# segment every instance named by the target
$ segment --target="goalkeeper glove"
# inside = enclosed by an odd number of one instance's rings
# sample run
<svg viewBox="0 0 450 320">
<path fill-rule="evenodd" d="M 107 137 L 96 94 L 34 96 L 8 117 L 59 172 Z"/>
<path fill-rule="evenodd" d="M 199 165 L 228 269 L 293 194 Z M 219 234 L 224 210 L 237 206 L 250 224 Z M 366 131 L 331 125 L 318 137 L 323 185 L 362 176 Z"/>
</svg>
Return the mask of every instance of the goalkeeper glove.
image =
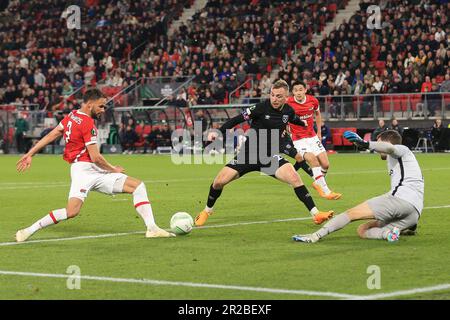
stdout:
<svg viewBox="0 0 450 320">
<path fill-rule="evenodd" d="M 353 143 L 357 146 L 361 148 L 368 149 L 369 147 L 369 142 L 366 141 L 362 139 L 359 135 L 354 132 L 349 131 L 345 131 L 343 135 L 343 137 Z"/>
</svg>

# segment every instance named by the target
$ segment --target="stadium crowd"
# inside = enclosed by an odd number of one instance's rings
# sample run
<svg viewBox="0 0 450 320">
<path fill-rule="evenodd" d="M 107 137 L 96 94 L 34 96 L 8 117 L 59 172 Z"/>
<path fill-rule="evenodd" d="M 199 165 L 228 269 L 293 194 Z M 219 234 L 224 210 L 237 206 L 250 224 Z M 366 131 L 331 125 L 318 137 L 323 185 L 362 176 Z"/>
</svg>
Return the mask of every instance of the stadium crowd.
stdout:
<svg viewBox="0 0 450 320">
<path fill-rule="evenodd" d="M 143 75 L 136 59 L 133 67 L 122 70 L 123 64 L 129 57 L 139 55 L 139 46 L 147 42 L 157 42 L 166 37 L 168 22 L 179 17 L 184 7 L 191 1 L 180 0 L 158 1 L 102 1 L 98 0 L 82 1 L 72 1 L 71 5 L 78 5 L 81 9 L 81 29 L 68 29 L 65 20 L 69 14 L 66 10 L 67 2 L 60 0 L 32 0 L 30 1 L 12 1 L 0 20 L 0 104 L 36 104 L 40 110 L 55 110 L 70 107 L 65 100 L 85 85 L 94 85 L 100 81 L 109 86 L 124 86 Z"/>
<path fill-rule="evenodd" d="M 386 6 L 382 12 L 382 29 L 371 29 L 367 27 L 367 20 L 370 15 L 366 10 L 369 3 L 360 2 L 361 9 L 349 21 L 342 24 L 321 41 L 319 45 L 301 49 L 295 59 L 289 59 L 278 76 L 290 82 L 301 77 L 306 81 L 314 95 L 349 95 L 399 93 L 450 92 L 450 52 L 449 6 L 447 1 L 409 1 L 395 0 L 385 2 Z"/>
</svg>

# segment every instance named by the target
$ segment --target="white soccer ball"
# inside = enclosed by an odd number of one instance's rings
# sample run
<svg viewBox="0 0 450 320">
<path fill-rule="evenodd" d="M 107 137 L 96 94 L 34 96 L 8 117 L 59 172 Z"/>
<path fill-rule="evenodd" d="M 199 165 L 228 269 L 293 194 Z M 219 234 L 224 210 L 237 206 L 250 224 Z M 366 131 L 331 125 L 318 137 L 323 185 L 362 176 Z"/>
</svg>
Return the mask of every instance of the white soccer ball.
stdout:
<svg viewBox="0 0 450 320">
<path fill-rule="evenodd" d="M 176 212 L 172 217 L 170 221 L 170 227 L 173 233 L 177 234 L 178 235 L 185 235 L 191 232 L 194 225 L 193 219 L 188 213 L 184 212 Z"/>
</svg>

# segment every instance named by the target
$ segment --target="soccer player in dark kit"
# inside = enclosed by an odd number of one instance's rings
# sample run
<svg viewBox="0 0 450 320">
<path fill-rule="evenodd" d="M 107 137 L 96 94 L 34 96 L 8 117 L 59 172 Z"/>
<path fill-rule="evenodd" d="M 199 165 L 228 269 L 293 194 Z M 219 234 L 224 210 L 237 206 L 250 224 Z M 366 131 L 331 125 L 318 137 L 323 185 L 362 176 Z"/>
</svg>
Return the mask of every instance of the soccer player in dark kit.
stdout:
<svg viewBox="0 0 450 320">
<path fill-rule="evenodd" d="M 224 134 L 229 129 L 245 121 L 251 121 L 250 131 L 246 133 L 246 142 L 234 158 L 216 176 L 210 188 L 206 207 L 195 219 L 195 226 L 203 226 L 213 211 L 213 207 L 216 201 L 220 196 L 225 185 L 253 171 L 260 171 L 292 186 L 297 197 L 307 208 L 316 224 L 320 224 L 329 219 L 333 216 L 333 211 L 322 212 L 318 210 L 312 198 L 292 164 L 279 155 L 281 149 L 292 146 L 292 142 L 286 130 L 287 123 L 292 123 L 304 126 L 308 124 L 299 118 L 291 107 L 285 103 L 289 93 L 289 85 L 283 80 L 278 80 L 272 86 L 270 92 L 270 99 L 248 108 L 241 114 L 227 121 L 219 130 Z"/>
</svg>

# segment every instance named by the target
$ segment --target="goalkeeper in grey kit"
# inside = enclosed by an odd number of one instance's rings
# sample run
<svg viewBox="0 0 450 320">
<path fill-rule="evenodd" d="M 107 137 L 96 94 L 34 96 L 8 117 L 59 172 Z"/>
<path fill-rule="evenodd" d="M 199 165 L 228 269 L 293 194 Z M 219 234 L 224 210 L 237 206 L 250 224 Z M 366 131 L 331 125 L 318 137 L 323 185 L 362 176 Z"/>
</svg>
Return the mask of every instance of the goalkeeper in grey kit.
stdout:
<svg viewBox="0 0 450 320">
<path fill-rule="evenodd" d="M 305 235 L 296 235 L 292 237 L 295 241 L 312 243 L 318 241 L 327 235 L 344 227 L 352 221 L 361 220 L 372 220 L 360 226 L 357 231 L 359 236 L 364 239 L 383 239 L 390 242 L 397 241 L 401 234 L 414 233 L 423 208 L 424 186 L 424 179 L 419 165 L 413 153 L 405 146 L 401 145 L 402 139 L 399 133 L 393 130 L 389 130 L 382 133 L 377 137 L 377 141 L 366 142 L 354 132 L 346 131 L 344 137 L 359 147 L 376 151 L 380 154 L 382 160 L 387 160 L 388 170 L 391 180 L 391 190 L 386 194 L 370 199 L 335 217 L 325 224 L 321 229 L 314 233 Z"/>
</svg>

